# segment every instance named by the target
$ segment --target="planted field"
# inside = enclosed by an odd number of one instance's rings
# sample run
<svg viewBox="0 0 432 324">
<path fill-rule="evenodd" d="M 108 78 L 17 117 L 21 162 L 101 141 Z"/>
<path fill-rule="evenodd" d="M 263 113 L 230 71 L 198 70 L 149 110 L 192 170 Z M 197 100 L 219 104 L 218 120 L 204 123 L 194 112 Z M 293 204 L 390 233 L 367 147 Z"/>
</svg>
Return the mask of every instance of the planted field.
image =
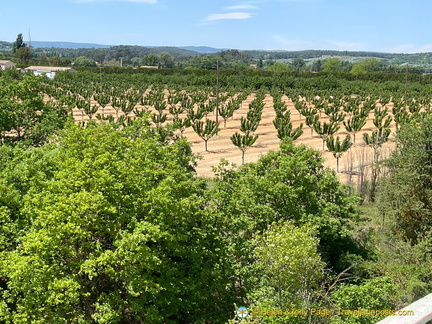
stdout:
<svg viewBox="0 0 432 324">
<path fill-rule="evenodd" d="M 222 116 L 218 116 L 220 131 L 208 140 L 208 151 L 205 150 L 205 143 L 191 125 L 184 127 L 183 134 L 191 143 L 193 152 L 201 156 L 196 169 L 198 176 L 209 177 L 215 176 L 211 168 L 218 165 L 221 159 L 225 159 L 237 165 L 242 165 L 242 153 L 233 143 L 231 139 L 232 135 L 241 130 L 241 119 L 247 119 L 250 106 L 257 97 L 255 93 L 245 94 L 245 99 L 240 101 L 237 108 L 233 111 L 232 116 L 224 120 Z M 375 116 L 375 109 L 385 112 L 385 117 L 392 121 L 385 128 L 390 130 L 389 142 L 385 141 L 380 148 L 379 158 L 388 157 L 393 146 L 392 140 L 396 126 L 393 114 L 394 103 L 386 102 L 384 106 L 377 101 L 366 114 L 363 127 L 355 134 L 355 143 L 345 152 L 341 154 L 338 176 L 345 183 L 360 183 L 371 176 L 369 168 L 374 159 L 374 151 L 372 146 L 365 143 L 363 137 L 364 133 L 370 134 L 378 128 L 374 125 Z M 253 135 L 258 137 L 255 143 L 245 151 L 245 162 L 256 162 L 260 156 L 271 150 L 278 150 L 280 141 L 276 128 L 273 122 L 276 118 L 277 114 L 275 110 L 274 97 L 267 92 L 262 99 L 263 107 L 258 126 Z M 290 114 L 290 121 L 294 130 L 302 124 L 302 134 L 295 140 L 295 144 L 304 144 L 321 151 L 325 160 L 325 165 L 336 170 L 337 166 L 337 161 L 332 152 L 327 149 L 325 141 L 317 133 L 313 126 L 306 125 L 306 112 L 296 108 L 296 104 L 288 96 L 284 95 L 279 100 L 285 104 Z M 200 104 L 191 105 L 187 108 L 181 109 L 182 103 L 171 104 L 181 111 L 176 118 L 169 109 L 170 95 L 169 91 L 164 91 L 163 104 L 158 111 L 155 107 L 155 103 L 150 101 L 146 105 L 144 101 L 136 104 L 132 110 L 139 111 L 146 110 L 161 118 L 162 124 L 172 123 L 174 119 L 186 120 L 191 118 L 190 112 L 192 108 L 195 114 L 199 114 L 200 109 L 207 109 L 198 120 L 216 120 L 214 97 L 210 102 L 206 99 Z M 345 124 L 356 115 L 351 112 L 344 112 L 342 105 L 338 110 L 340 120 L 332 123 L 339 129 L 332 136 L 343 138 L 350 134 L 347 130 Z M 314 114 L 317 118 L 316 123 L 331 123 L 331 114 L 327 115 L 324 108 L 318 108 L 319 103 L 314 104 L 304 99 L 299 101 L 309 109 L 318 109 Z M 125 114 L 108 104 L 104 109 L 98 108 L 92 115 L 92 120 L 98 115 L 111 116 L 115 119 Z M 90 117 L 83 110 L 76 107 L 72 110 L 74 118 L 77 122 L 88 121 Z M 220 108 L 228 105 L 231 99 L 240 96 L 236 94 L 220 103 Z M 92 98 L 90 105 L 96 107 L 98 103 Z M 136 116 L 133 111 L 126 115 L 130 117 Z M 152 92 L 148 89 L 143 96 L 147 96 Z M 351 143 L 354 140 L 351 132 Z"/>
<path fill-rule="evenodd" d="M 289 137 L 297 144 L 304 144 L 322 152 L 327 167 L 334 168 L 342 182 L 363 183 L 370 173 L 369 166 L 390 154 L 395 132 L 401 125 L 430 110 L 430 99 L 427 86 L 420 92 L 411 91 L 408 96 L 402 91 L 379 90 L 377 83 L 360 83 L 340 82 L 340 89 L 328 90 L 310 89 L 318 84 L 318 80 L 306 79 L 301 82 L 305 89 L 300 88 L 281 90 L 281 88 L 252 90 L 252 88 L 228 87 L 219 89 L 209 86 L 186 86 L 139 82 L 135 79 L 127 81 L 124 76 L 113 76 L 111 81 L 84 78 L 75 80 L 73 76 L 65 75 L 61 79 L 52 81 L 44 79 L 26 81 L 43 96 L 31 116 L 23 114 L 22 118 L 4 132 L 4 139 L 11 137 L 24 138 L 34 134 L 34 130 L 26 125 L 33 118 L 36 125 L 44 110 L 48 116 L 54 112 L 64 115 L 72 111 L 74 121 L 84 124 L 91 120 L 98 122 L 113 122 L 120 128 L 129 123 L 137 116 L 142 116 L 149 120 L 154 130 L 165 141 L 173 140 L 171 135 L 184 136 L 192 143 L 192 150 L 201 156 L 196 168 L 198 176 L 213 177 L 212 167 L 218 165 L 222 158 L 237 165 L 257 161 L 260 156 L 271 150 L 278 150 L 282 138 Z M 26 102 L 25 90 L 23 86 L 23 97 L 10 99 Z M 36 134 L 35 141 L 41 137 Z"/>
</svg>

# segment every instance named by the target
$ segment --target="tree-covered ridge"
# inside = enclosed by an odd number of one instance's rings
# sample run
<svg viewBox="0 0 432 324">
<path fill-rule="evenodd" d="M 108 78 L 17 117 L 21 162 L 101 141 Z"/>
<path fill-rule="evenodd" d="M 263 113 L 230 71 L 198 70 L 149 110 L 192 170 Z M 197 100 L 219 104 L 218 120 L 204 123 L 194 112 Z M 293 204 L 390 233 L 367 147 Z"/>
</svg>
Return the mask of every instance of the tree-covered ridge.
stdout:
<svg viewBox="0 0 432 324">
<path fill-rule="evenodd" d="M 70 65 L 73 61 L 77 66 L 82 64 L 79 59 L 87 59 L 93 61 L 85 64 L 92 65 L 100 64 L 104 66 L 131 66 L 136 67 L 150 65 L 168 67 L 216 69 L 216 62 L 219 61 L 221 69 L 231 68 L 243 70 L 253 67 L 260 69 L 271 67 L 274 63 L 282 63 L 294 70 L 318 72 L 322 70 L 321 65 L 330 58 L 339 58 L 343 63 L 344 71 L 349 72 L 354 64 L 370 58 L 376 59 L 379 63 L 375 71 L 401 71 L 400 66 L 408 64 L 417 69 L 417 73 L 431 73 L 432 53 L 389 53 L 358 51 L 314 50 L 292 51 L 271 51 L 226 49 L 220 50 L 211 48 L 162 46 L 141 46 L 127 45 L 105 46 L 94 46 L 90 44 L 79 48 L 74 48 L 58 47 L 32 47 L 33 65 L 48 65 L 60 66 Z M 0 54 L 8 57 L 13 54 L 13 43 L 0 42 Z M 154 62 L 155 57 L 164 62 L 163 55 L 168 55 L 174 60 L 172 64 L 147 63 Z"/>
<path fill-rule="evenodd" d="M 358 57 L 365 58 L 372 57 L 390 60 L 392 61 L 411 62 L 427 58 L 428 59 L 432 59 L 432 53 L 387 53 L 381 52 L 359 51 L 350 51 L 328 50 L 313 50 L 291 51 L 270 51 L 248 50 L 243 51 L 243 53 L 249 57 L 254 58 L 263 58 L 276 60 L 277 59 L 293 59 L 298 58 L 303 59 L 322 58 L 327 56 L 330 57 Z"/>
</svg>

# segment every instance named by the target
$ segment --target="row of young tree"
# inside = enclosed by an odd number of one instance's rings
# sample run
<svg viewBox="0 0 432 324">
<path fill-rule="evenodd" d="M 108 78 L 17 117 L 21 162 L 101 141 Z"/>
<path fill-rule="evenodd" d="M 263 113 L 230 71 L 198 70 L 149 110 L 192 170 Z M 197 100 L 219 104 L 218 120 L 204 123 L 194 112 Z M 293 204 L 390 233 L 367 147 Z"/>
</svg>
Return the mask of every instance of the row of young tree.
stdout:
<svg viewBox="0 0 432 324">
<path fill-rule="evenodd" d="M 428 112 L 431 106 L 427 96 L 419 94 L 414 98 L 406 100 L 405 95 L 399 92 L 393 93 L 385 93 L 380 96 L 370 95 L 348 95 L 336 92 L 322 93 L 320 97 L 304 91 L 289 90 L 285 93 L 294 103 L 300 117 L 311 130 L 311 136 L 315 133 L 322 139 L 324 151 L 326 142 L 338 161 L 342 153 L 356 142 L 356 134 L 362 131 L 368 118 L 373 115 L 373 122 L 376 128 L 371 134 L 365 133 L 362 140 L 374 149 L 375 157 L 378 157 L 380 147 L 387 141 L 390 134 L 390 126 L 394 118 L 395 127 L 399 128 L 401 123 L 406 123 L 421 112 Z M 251 91 L 247 90 L 238 94 L 233 90 L 227 91 L 220 95 L 208 88 L 204 90 L 172 88 L 154 87 L 150 92 L 144 84 L 138 89 L 133 90 L 117 85 L 104 84 L 100 89 L 98 83 L 89 86 L 87 82 L 80 90 L 76 90 L 79 94 L 79 98 L 72 99 L 82 111 L 83 121 L 85 113 L 91 120 L 95 114 L 98 119 L 108 118 L 103 112 L 108 103 L 115 109 L 117 120 L 121 110 L 123 118 L 130 119 L 129 113 L 142 114 L 138 107 L 157 110 L 157 114 L 153 117 L 155 124 L 161 125 L 169 119 L 174 121 L 173 127 L 180 129 L 182 134 L 186 127 L 192 127 L 204 141 L 206 152 L 208 142 L 221 128 L 214 120 L 215 113 L 223 118 L 225 128 L 227 119 L 232 118 L 235 111 L 240 107 Z M 265 90 L 258 92 L 255 99 L 250 103 L 246 118 L 240 119 L 240 129 L 245 135 L 236 134 L 233 138 L 233 143 L 241 149 L 242 153 L 256 141 L 257 137 L 249 134 L 255 132 L 261 120 Z M 276 117 L 274 124 L 280 138 L 287 136 L 296 139 L 302 134 L 301 127 L 290 134 L 293 127 L 290 118 L 290 111 L 287 111 L 286 101 L 282 101 L 282 94 L 277 91 L 271 91 Z M 333 137 L 342 127 L 351 135 L 342 140 Z M 388 106 L 391 100 L 393 104 L 391 111 Z M 210 112 L 213 120 L 208 119 Z M 90 103 L 96 101 L 97 105 Z M 58 92 L 59 87 L 55 86 Z"/>
<path fill-rule="evenodd" d="M 17 113 L 13 107 L 5 110 L 1 129 L 2 141 L 20 141 L 23 132 L 32 132 L 32 126 L 24 127 L 26 122 L 43 118 L 41 111 L 52 114 L 59 113 L 63 119 L 75 108 L 81 111 L 81 122 L 92 119 L 114 121 L 120 125 L 130 122 L 133 117 L 151 113 L 154 124 L 159 129 L 169 121 L 172 131 L 179 130 L 181 135 L 190 126 L 205 143 L 205 151 L 208 151 L 208 141 L 220 131 L 221 127 L 215 116 L 223 117 L 225 128 L 227 120 L 233 116 L 253 90 L 241 90 L 225 88 L 217 94 L 211 87 L 191 87 L 187 88 L 171 85 L 140 83 L 130 84 L 126 81 L 116 78 L 105 80 L 77 79 L 67 74 L 61 79 L 52 81 L 45 79 L 40 82 L 28 75 L 21 84 L 33 83 L 33 90 L 27 94 L 33 98 L 39 97 L 39 104 L 30 103 L 34 110 Z M 291 121 L 291 113 L 286 104 L 289 99 L 293 102 L 300 118 L 310 129 L 310 134 L 321 137 L 324 151 L 326 146 L 335 156 L 339 171 L 339 160 L 343 153 L 356 143 L 356 134 L 362 131 L 368 118 L 373 115 L 373 123 L 376 129 L 369 133 L 363 133 L 363 142 L 374 149 L 374 162 L 378 161 L 380 147 L 388 140 L 393 119 L 396 128 L 422 113 L 429 113 L 430 103 L 427 93 L 418 93 L 408 98 L 406 93 L 399 92 L 366 95 L 363 91 L 353 95 L 352 89 L 348 88 L 346 93 L 338 91 L 327 92 L 287 89 L 284 94 L 276 89 L 270 91 L 276 116 L 273 123 L 280 139 L 288 137 L 294 140 L 303 134 L 303 123 L 295 129 Z M 240 132 L 231 137 L 232 143 L 241 150 L 243 162 L 246 150 L 254 144 L 258 138 L 256 131 L 261 119 L 266 89 L 259 90 L 248 108 L 247 116 L 240 119 Z M 11 83 L 3 89 L 3 100 L 10 101 L 10 105 L 25 110 L 19 103 L 26 100 L 26 94 L 16 94 Z M 342 127 L 349 135 L 342 139 L 335 135 Z M 105 110 L 109 106 L 115 110 L 115 116 L 106 115 Z M 52 100 L 45 103 L 44 96 L 49 96 Z M 392 108 L 387 107 L 392 101 Z"/>
</svg>

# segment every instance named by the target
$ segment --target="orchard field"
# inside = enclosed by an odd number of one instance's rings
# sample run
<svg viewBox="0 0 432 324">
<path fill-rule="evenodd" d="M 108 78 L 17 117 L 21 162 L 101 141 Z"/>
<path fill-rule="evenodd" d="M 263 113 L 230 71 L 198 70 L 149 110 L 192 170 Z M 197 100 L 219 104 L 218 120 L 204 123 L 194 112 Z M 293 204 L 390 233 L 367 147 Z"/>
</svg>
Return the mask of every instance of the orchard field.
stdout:
<svg viewBox="0 0 432 324">
<path fill-rule="evenodd" d="M 352 184 L 358 191 L 364 191 L 366 185 L 375 183 L 379 175 L 372 172 L 372 165 L 389 156 L 394 146 L 394 134 L 401 124 L 408 123 L 412 118 L 429 112 L 431 105 L 431 88 L 428 76 L 388 74 L 377 74 L 353 80 L 329 74 L 263 74 L 239 75 L 226 73 L 217 78 L 215 72 L 167 71 L 161 72 L 149 71 L 129 72 L 89 70 L 74 74 L 60 73 L 55 80 L 43 79 L 31 81 L 38 83 L 38 93 L 43 95 L 43 101 L 64 114 L 70 112 L 76 122 L 85 125 L 90 120 L 98 122 L 115 122 L 121 127 L 127 124 L 137 116 L 145 116 L 157 130 L 163 130 L 160 135 L 168 139 L 170 133 L 180 137 L 185 136 L 191 144 L 193 152 L 200 156 L 195 167 L 198 176 L 214 177 L 213 169 L 223 159 L 238 166 L 248 162 L 255 162 L 269 150 L 278 150 L 282 137 L 289 137 L 297 144 L 304 144 L 320 151 L 325 159 L 325 165 L 335 170 L 343 183 Z M 16 127 L 8 125 L 2 133 L 13 138 L 25 130 L 18 120 Z M 385 168 L 379 172 L 385 174 Z"/>
<path fill-rule="evenodd" d="M 247 118 L 249 106 L 255 98 L 255 94 L 248 94 L 245 100 L 241 101 L 238 107 L 226 121 L 219 115 L 220 131 L 209 140 L 207 152 L 202 140 L 192 127 L 187 127 L 182 134 L 191 142 L 193 151 L 202 157 L 196 167 L 197 175 L 205 177 L 213 177 L 212 167 L 217 166 L 222 158 L 237 165 L 242 165 L 241 151 L 232 143 L 230 136 L 239 131 L 241 127 L 241 118 Z M 365 123 L 356 135 L 358 141 L 346 153 L 342 155 L 340 161 L 339 176 L 343 182 L 356 184 L 361 176 L 367 177 L 369 168 L 373 160 L 373 148 L 365 143 L 363 139 L 363 133 L 372 133 L 376 128 L 374 124 L 375 113 L 373 108 L 365 119 Z M 245 162 L 256 162 L 261 155 L 271 150 L 278 150 L 280 141 L 277 135 L 277 130 L 273 122 L 276 117 L 272 94 L 266 93 L 263 101 L 264 105 L 261 118 L 254 135 L 258 135 L 258 140 L 246 151 Z M 286 106 L 291 115 L 291 123 L 295 129 L 303 123 L 303 132 L 294 142 L 298 144 L 304 144 L 322 152 L 325 159 L 325 165 L 337 170 L 336 160 L 331 151 L 322 148 L 323 142 L 320 136 L 310 127 L 305 124 L 305 116 L 295 107 L 295 103 L 288 96 L 284 95 L 280 99 Z M 393 120 L 387 127 L 393 132 L 389 137 L 389 142 L 384 143 L 381 152 L 381 157 L 387 157 L 392 147 L 391 143 L 396 127 L 392 110 L 394 104 L 390 102 L 385 104 L 386 111 Z M 343 122 L 350 119 L 347 113 L 343 120 L 336 124 L 340 127 L 333 135 L 343 137 L 350 134 L 344 126 Z M 74 118 L 77 122 L 90 120 L 82 109 L 74 108 L 73 112 Z M 103 109 L 98 109 L 95 114 L 103 114 L 110 115 L 116 118 L 116 111 L 110 104 Z M 144 106 L 139 102 L 134 109 L 141 111 L 145 109 L 153 113 L 158 113 L 154 106 L 150 105 Z M 167 123 L 173 122 L 174 117 L 167 106 L 163 112 L 167 117 Z M 317 114 L 319 122 L 329 122 L 329 116 L 322 112 Z M 216 120 L 215 110 L 210 112 L 203 118 L 212 120 Z M 164 101 L 169 102 L 169 91 L 164 91 Z M 184 112 L 178 116 L 185 119 L 189 116 Z M 229 102 L 229 98 L 225 103 L 221 103 L 219 107 L 225 107 Z M 304 101 L 310 107 L 315 107 L 313 103 Z M 93 97 L 91 105 L 98 105 Z M 379 108 L 383 107 L 377 102 L 375 106 Z M 175 106 L 181 108 L 181 102 Z M 343 112 L 342 105 L 339 110 Z M 194 107 L 195 112 L 198 107 Z"/>
<path fill-rule="evenodd" d="M 420 88 L 417 83 L 415 92 L 406 93 L 406 85 L 402 82 L 388 81 L 383 83 L 339 80 L 339 86 L 333 90 L 311 89 L 317 81 L 305 79 L 301 88 L 285 88 L 277 84 L 272 88 L 265 87 L 240 89 L 226 85 L 222 88 L 206 85 L 183 86 L 161 82 L 149 84 L 147 80 L 141 84 L 136 78 L 132 81 L 114 79 L 109 75 L 97 80 L 98 75 L 94 74 L 89 80 L 65 78 L 49 86 L 46 100 L 69 100 L 75 121 L 85 123 L 90 119 L 97 120 L 107 119 L 124 121 L 146 112 L 151 113 L 153 125 L 172 125 L 171 129 L 179 135 L 183 135 L 191 142 L 193 151 L 201 156 L 196 167 L 197 175 L 205 177 L 214 177 L 212 167 L 218 165 L 222 158 L 237 165 L 242 165 L 242 151 L 234 145 L 231 137 L 236 133 L 256 138 L 254 144 L 243 146 L 245 162 L 256 162 L 262 154 L 279 148 L 280 138 L 287 134 L 278 134 L 277 128 L 292 127 L 294 141 L 321 151 L 325 159 L 325 165 L 335 169 L 342 182 L 362 186 L 371 175 L 370 167 L 372 163 L 389 155 L 393 145 L 394 133 L 401 123 L 408 122 L 411 117 L 430 109 L 430 102 L 427 98 L 428 86 Z M 207 120 L 216 121 L 216 106 L 219 106 L 218 117 L 219 130 L 207 135 L 199 133 L 194 126 L 198 120 L 204 127 Z M 326 142 L 339 137 L 341 145 L 344 139 L 349 143 L 348 147 L 330 150 Z M 334 77 L 330 75 L 323 79 L 324 89 L 326 81 L 333 88 Z M 202 138 L 206 136 L 207 144 Z"/>
</svg>

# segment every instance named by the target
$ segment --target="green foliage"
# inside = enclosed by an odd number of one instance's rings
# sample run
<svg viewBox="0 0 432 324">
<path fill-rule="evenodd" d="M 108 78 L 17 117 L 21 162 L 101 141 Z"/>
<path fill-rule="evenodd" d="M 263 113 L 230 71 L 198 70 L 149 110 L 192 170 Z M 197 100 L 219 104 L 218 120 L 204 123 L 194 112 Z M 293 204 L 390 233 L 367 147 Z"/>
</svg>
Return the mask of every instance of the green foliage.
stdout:
<svg viewBox="0 0 432 324">
<path fill-rule="evenodd" d="M 302 123 L 294 130 L 291 121 L 291 112 L 287 108 L 286 103 L 281 100 L 281 95 L 274 93 L 273 96 L 273 106 L 276 113 L 276 117 L 273 121 L 273 124 L 277 131 L 277 135 L 279 139 L 283 139 L 285 137 L 290 137 L 293 141 L 300 137 L 303 133 L 302 129 L 303 125 Z M 297 110 L 301 112 L 306 106 L 304 102 L 297 101 L 295 105 Z"/>
<path fill-rule="evenodd" d="M 380 108 L 382 109 L 376 108 L 375 111 L 375 116 L 373 122 L 377 129 L 389 128 L 392 121 L 392 117 L 387 115 L 389 114 L 388 113 L 386 108 Z"/>
<path fill-rule="evenodd" d="M 380 171 L 380 166 L 379 159 L 381 148 L 384 143 L 388 141 L 391 130 L 387 128 L 382 127 L 375 130 L 370 134 L 366 133 L 363 134 L 363 139 L 366 145 L 369 145 L 373 150 L 373 161 L 371 179 L 371 183 L 369 195 L 369 199 L 374 202 L 378 178 Z"/>
<path fill-rule="evenodd" d="M 26 46 L 22 46 L 15 52 L 14 57 L 16 57 L 19 61 L 19 63 L 24 64 L 28 64 L 28 63 L 33 56 L 33 52 L 31 51 L 30 47 Z"/>
<path fill-rule="evenodd" d="M 358 198 L 348 195 L 347 189 L 339 184 L 335 174 L 323 168 L 321 155 L 317 151 L 302 146 L 296 147 L 289 141 L 283 141 L 279 152 L 270 152 L 266 155 L 261 157 L 256 164 L 247 164 L 238 171 L 226 171 L 216 187 L 216 206 L 219 212 L 230 216 L 233 222 L 232 227 L 241 228 L 241 232 L 231 234 L 237 248 L 247 248 L 247 238 L 257 232 L 264 232 L 272 222 L 292 220 L 297 227 L 309 223 L 316 225 L 320 239 L 320 250 L 328 261 L 336 267 L 340 256 L 348 249 L 354 249 L 350 236 L 350 224 L 358 219 L 355 207 Z M 248 251 L 243 256 L 247 258 Z"/>
<path fill-rule="evenodd" d="M 291 65 L 294 69 L 299 71 L 303 69 L 306 65 L 305 61 L 304 60 L 300 58 L 297 58 L 292 61 Z"/>
<path fill-rule="evenodd" d="M 391 310 L 396 309 L 393 296 L 396 294 L 396 287 L 392 280 L 388 277 L 382 277 L 369 280 L 360 285 L 348 284 L 343 284 L 336 290 L 331 293 L 331 297 L 334 302 L 336 307 L 340 311 L 337 311 L 337 315 L 333 317 L 331 323 L 340 324 L 344 323 L 361 324 L 370 324 L 375 323 L 388 316 L 384 315 L 368 314 L 362 314 L 358 315 L 354 314 L 345 314 L 344 312 L 352 310 L 356 311 L 379 310 Z"/>
<path fill-rule="evenodd" d="M 257 163 L 246 164 L 238 170 L 230 170 L 226 163 L 218 169 L 218 177 L 212 190 L 210 205 L 223 215 L 228 215 L 226 234 L 233 253 L 232 266 L 235 272 L 235 277 L 238 305 L 271 309 L 280 309 L 280 305 L 303 310 L 312 305 L 320 305 L 321 292 L 320 287 L 324 280 L 322 269 L 325 265 L 320 260 L 320 256 L 332 271 L 340 271 L 352 264 L 345 255 L 356 254 L 358 259 L 362 259 L 362 253 L 350 234 L 351 225 L 358 221 L 356 209 L 357 197 L 349 196 L 347 188 L 340 186 L 334 173 L 322 167 L 323 160 L 318 152 L 302 145 L 296 148 L 290 140 L 283 140 L 279 152 L 271 152 L 261 157 Z M 304 323 L 305 317 L 288 315 L 279 317 L 265 316 L 258 318 L 252 316 L 250 321 L 254 323 Z"/>
<path fill-rule="evenodd" d="M 352 67 L 350 71 L 350 73 L 354 75 L 365 74 L 367 73 L 366 69 L 359 63 L 355 63 Z"/>
<path fill-rule="evenodd" d="M 350 73 L 355 74 L 353 75 L 365 74 L 371 72 L 375 72 L 379 70 L 380 66 L 379 62 L 376 58 L 372 57 L 371 58 L 367 58 L 361 61 L 362 62 L 355 63 L 351 69 Z"/>
<path fill-rule="evenodd" d="M 386 165 L 390 170 L 391 176 L 387 179 L 383 179 L 379 196 L 382 212 L 391 222 L 395 231 L 401 238 L 415 242 L 428 232 L 431 228 L 432 203 L 431 199 L 432 187 L 430 180 L 432 173 L 432 158 L 430 149 L 432 140 L 431 117 L 427 116 L 424 120 L 419 120 L 410 124 L 403 125 L 398 133 L 397 138 L 399 150 L 394 152 Z"/>
<path fill-rule="evenodd" d="M 270 88 L 276 115 L 274 124 L 281 139 L 281 149 L 237 169 L 225 161 L 217 169 L 216 179 L 202 181 L 194 176 L 191 148 L 175 131 L 192 126 L 206 143 L 220 128 L 216 122 L 204 118 L 215 109 L 215 73 L 199 70 L 161 70 L 103 69 L 95 68 L 74 74 L 58 73 L 55 80 L 19 74 L 15 71 L 2 71 L 0 79 L 0 127 L 3 141 L 15 146 L 0 145 L 0 322 L 165 323 L 224 323 L 232 313 L 234 304 L 274 308 L 338 307 L 401 307 L 430 291 L 430 195 L 429 153 L 431 146 L 429 81 L 427 75 L 409 85 L 410 96 L 405 109 L 399 76 L 383 74 L 361 76 L 288 73 L 276 74 L 266 71 L 220 71 L 219 114 L 226 120 L 253 91 L 259 89 L 240 125 L 245 134 L 235 133 L 230 139 L 244 154 L 258 139 L 252 132 L 258 128 Z M 402 128 L 398 144 L 401 149 L 387 164 L 391 177 L 379 183 L 382 220 L 388 227 L 380 231 L 362 227 L 356 207 L 359 199 L 349 194 L 349 188 L 341 186 L 334 172 L 324 168 L 322 155 L 304 146 L 295 147 L 290 139 L 298 136 L 302 128 L 293 130 L 289 111 L 282 95 L 291 99 L 309 127 L 314 127 L 337 159 L 350 145 L 350 138 L 362 129 L 370 112 L 374 110 L 376 130 L 363 138 L 377 153 L 390 134 L 391 119 L 386 105 L 394 101 L 394 119 Z M 261 317 L 256 322 L 295 323 L 327 321 L 360 322 L 364 319 L 342 316 L 333 318 Z M 91 120 L 84 129 L 70 124 L 65 131 L 58 133 L 76 106 L 91 118 L 101 107 L 100 126 Z M 363 276 L 340 287 L 338 274 L 354 264 L 353 275 Z M 370 255 L 372 242 L 364 232 L 384 236 L 371 261 L 361 262 Z M 228 64 L 221 57 L 241 59 L 238 53 L 231 52 L 218 56 L 203 57 L 201 62 Z M 333 136 L 345 114 L 349 116 L 344 124 L 350 134 L 343 140 Z M 104 110 L 111 103 L 118 117 L 104 116 Z M 318 112 L 327 114 L 331 122 L 319 123 Z M 167 109 L 174 118 L 168 121 Z M 132 120 L 132 110 L 138 119 Z"/>
<path fill-rule="evenodd" d="M 284 139 L 282 138 L 288 137 L 292 139 L 292 140 L 296 140 L 298 138 L 303 134 L 303 130 L 302 129 L 303 125 L 302 123 L 295 129 L 293 129 L 293 126 L 290 120 L 290 116 L 289 111 L 282 116 L 277 116 L 273 122 L 273 124 L 275 127 L 277 131 L 277 135 L 279 139 Z"/>
<path fill-rule="evenodd" d="M 74 62 L 74 66 L 81 67 L 89 67 L 96 66 L 96 65 L 95 61 L 84 57 L 85 56 L 81 56 L 77 58 L 76 58 Z"/>
<path fill-rule="evenodd" d="M 71 119 L 70 109 L 61 102 L 44 102 L 40 78 L 32 75 L 26 75 L 20 80 L 9 80 L 0 78 L 0 85 L 2 86 L 0 90 L 0 134 L 2 143 L 13 144 L 22 143 L 26 145 L 37 146 L 41 145 L 47 141 L 50 135 L 55 134 L 59 129 L 63 128 L 66 122 Z"/>
<path fill-rule="evenodd" d="M 293 307 L 299 307 L 299 309 L 309 309 L 311 296 L 318 286 L 323 277 L 323 269 L 325 265 L 317 251 L 318 243 L 315 228 L 308 226 L 296 227 L 290 222 L 273 223 L 262 235 L 257 235 L 254 243 L 255 247 L 253 252 L 258 270 L 261 275 L 259 285 L 248 294 L 253 308 L 264 308 L 271 305 L 277 309 L 285 309 Z"/>
<path fill-rule="evenodd" d="M 234 112 L 239 108 L 240 108 L 241 101 L 239 100 L 232 100 L 227 103 L 228 104 L 223 104 L 219 106 L 219 114 L 224 120 L 224 127 L 226 127 L 226 123 L 228 118 L 233 117 Z"/>
<path fill-rule="evenodd" d="M 379 63 L 378 59 L 374 57 L 369 57 L 371 58 L 367 58 L 361 61 L 361 63 L 360 63 L 364 69 L 368 72 L 375 72 L 379 70 Z"/>
<path fill-rule="evenodd" d="M 13 44 L 12 49 L 12 53 L 15 54 L 16 54 L 19 49 L 27 46 L 24 42 L 22 33 L 21 33 L 17 35 L 17 39 L 16 40 Z"/>
<path fill-rule="evenodd" d="M 160 66 L 163 68 L 173 68 L 175 65 L 175 63 L 173 55 L 169 53 L 165 52 L 164 52 L 160 54 L 159 59 Z"/>
<path fill-rule="evenodd" d="M 431 239 L 429 233 L 425 234 L 414 243 L 413 241 L 402 241 L 397 234 L 393 233 L 393 226 L 389 219 L 383 219 L 385 221 L 377 231 L 377 236 L 374 241 L 376 245 L 376 256 L 373 261 L 367 262 L 367 267 L 372 274 L 378 276 L 385 276 L 390 278 L 394 284 L 396 291 L 390 300 L 395 304 L 398 309 L 412 303 L 428 294 L 431 289 L 432 281 L 430 270 L 429 270 L 432 265 L 432 259 L 430 253 L 430 249 Z"/>
<path fill-rule="evenodd" d="M 358 132 L 365 126 L 366 122 L 366 116 L 361 116 L 357 114 L 354 115 L 354 116 L 346 121 L 343 122 L 343 123 L 345 127 L 346 131 L 352 133 L 353 137 L 353 144 L 355 144 L 356 134 Z"/>
<path fill-rule="evenodd" d="M 159 56 L 155 54 L 151 53 L 153 54 L 148 54 L 143 57 L 142 60 L 142 65 L 147 66 L 158 66 L 159 64 Z"/>
<path fill-rule="evenodd" d="M 287 65 L 277 62 L 276 61 L 273 65 L 269 66 L 267 70 L 276 73 L 280 73 L 289 72 L 290 70 L 290 69 Z"/>
<path fill-rule="evenodd" d="M 253 134 L 257 129 L 259 125 L 260 121 L 260 120 L 256 118 L 244 118 L 242 115 L 241 120 L 240 131 L 244 132 L 244 133 L 248 132 L 252 132 Z"/>
<path fill-rule="evenodd" d="M 378 159 L 379 150 L 384 143 L 387 142 L 391 131 L 389 128 L 379 128 L 381 129 L 374 130 L 371 134 L 367 133 L 363 133 L 363 139 L 365 143 L 373 148 L 375 153 L 374 154 L 374 161 L 377 161 Z"/>
<path fill-rule="evenodd" d="M 342 71 L 342 62 L 337 58 L 329 58 L 322 64 L 323 70 L 323 72 L 332 73 L 338 73 Z"/>
<path fill-rule="evenodd" d="M 330 136 L 334 134 L 339 130 L 340 126 L 335 123 L 331 122 L 328 123 L 324 121 L 325 122 L 319 122 L 317 118 L 316 119 L 316 120 L 314 124 L 313 123 L 313 128 L 315 131 L 321 138 L 323 142 L 323 151 L 327 138 Z"/>
<path fill-rule="evenodd" d="M 2 242 L 10 231 L 17 239 L 2 245 L 0 255 L 0 322 L 24 322 L 137 323 L 144 322 L 159 323 L 198 322 L 207 321 L 218 322 L 229 313 L 228 304 L 226 266 L 220 263 L 227 259 L 225 242 L 216 225 L 219 221 L 216 214 L 204 209 L 203 183 L 192 176 L 190 147 L 183 140 L 166 146 L 144 125 L 137 122 L 121 131 L 113 129 L 110 125 L 91 125 L 85 129 L 71 125 L 54 144 L 16 156 L 23 167 L 12 169 L 15 161 L 3 157 L 2 179 L 11 179 L 0 188 L 15 186 L 13 179 L 29 179 L 22 184 L 20 200 L 13 198 L 19 191 L 1 191 L 1 204 Z"/>
</svg>

